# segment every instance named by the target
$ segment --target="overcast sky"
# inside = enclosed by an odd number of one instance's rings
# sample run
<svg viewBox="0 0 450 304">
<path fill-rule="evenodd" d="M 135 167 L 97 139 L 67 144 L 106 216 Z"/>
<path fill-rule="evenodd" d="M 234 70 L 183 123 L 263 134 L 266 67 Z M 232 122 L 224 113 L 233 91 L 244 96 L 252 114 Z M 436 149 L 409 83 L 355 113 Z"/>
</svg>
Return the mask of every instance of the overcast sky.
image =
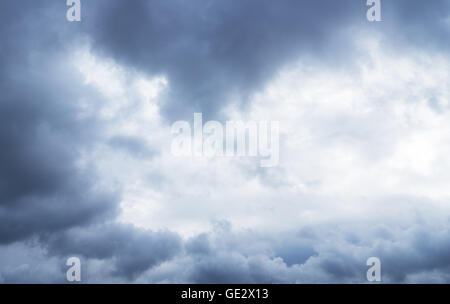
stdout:
<svg viewBox="0 0 450 304">
<path fill-rule="evenodd" d="M 65 0 L 1 0 L 0 13 L 0 283 L 36 283 L 66 282 L 66 258 L 76 256 L 82 260 L 82 282 L 195 283 L 366 283 L 366 259 L 379 256 L 382 264 L 382 280 L 389 283 L 450 283 L 450 0 L 382 0 L 382 22 L 368 22 L 366 0 L 191 0 L 82 0 L 81 22 L 67 22 Z M 171 152 L 171 126 L 177 119 L 192 121 L 195 112 L 203 113 L 204 120 L 278 121 L 280 125 L 280 158 L 278 166 L 261 169 L 259 159 L 248 157 L 175 157 Z"/>
</svg>

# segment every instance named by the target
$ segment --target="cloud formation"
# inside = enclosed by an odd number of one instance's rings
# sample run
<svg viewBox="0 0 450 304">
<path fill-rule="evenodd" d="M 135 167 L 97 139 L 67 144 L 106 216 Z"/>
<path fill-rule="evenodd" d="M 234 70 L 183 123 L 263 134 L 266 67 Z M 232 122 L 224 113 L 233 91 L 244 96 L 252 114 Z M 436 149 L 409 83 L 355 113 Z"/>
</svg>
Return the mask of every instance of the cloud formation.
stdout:
<svg viewBox="0 0 450 304">
<path fill-rule="evenodd" d="M 217 1 L 84 1 L 81 24 L 66 22 L 64 1 L 1 1 L 0 6 L 0 203 L 0 282 L 65 282 L 65 258 L 79 255 L 83 264 L 84 282 L 196 283 L 365 283 L 366 259 L 372 256 L 381 257 L 384 283 L 450 282 L 448 185 L 450 164 L 448 157 L 450 62 L 448 55 L 450 22 L 450 1 L 382 1 L 383 23 L 367 23 L 365 1 Z M 170 154 L 170 124 L 177 119 L 191 119 L 194 111 L 205 113 L 205 119 L 274 120 L 281 121 L 281 166 L 262 170 L 253 159 L 177 159 Z"/>
</svg>

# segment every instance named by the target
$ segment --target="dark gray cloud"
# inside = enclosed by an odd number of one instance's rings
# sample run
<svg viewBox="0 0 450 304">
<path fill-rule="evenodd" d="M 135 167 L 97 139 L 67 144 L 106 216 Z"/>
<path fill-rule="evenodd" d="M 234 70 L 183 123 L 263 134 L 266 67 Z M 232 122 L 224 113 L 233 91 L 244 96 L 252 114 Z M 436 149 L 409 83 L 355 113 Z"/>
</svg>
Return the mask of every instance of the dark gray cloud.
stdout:
<svg viewBox="0 0 450 304">
<path fill-rule="evenodd" d="M 36 35 L 36 27 L 33 23 L 34 18 L 44 15 L 47 2 L 40 6 L 32 3 L 24 11 L 22 6 L 12 5 L 9 0 L 1 3 L 0 9 L 6 17 L 6 24 L 2 24 L 2 51 L 0 55 L 1 69 L 0 98 L 0 181 L 0 243 L 6 243 L 26 238 L 41 233 L 49 233 L 102 218 L 114 214 L 117 206 L 118 198 L 116 193 L 95 187 L 95 172 L 91 167 L 78 168 L 76 162 L 83 148 L 89 147 L 100 130 L 94 117 L 80 118 L 77 101 L 82 97 L 97 101 L 100 97 L 91 89 L 82 84 L 80 76 L 73 72 L 70 66 L 63 63 L 64 55 L 70 44 L 59 40 L 61 33 L 55 28 L 53 19 L 41 21 L 38 31 L 41 35 Z"/>
<path fill-rule="evenodd" d="M 0 266 L 3 282 L 64 282 L 65 269 L 63 265 L 68 253 L 80 257 L 83 264 L 83 282 L 200 283 L 366 283 L 366 260 L 373 256 L 380 258 L 382 265 L 382 280 L 386 283 L 427 283 L 431 282 L 450 283 L 448 251 L 448 222 L 440 218 L 434 224 L 412 223 L 405 227 L 395 223 L 365 222 L 339 223 L 303 227 L 299 230 L 262 234 L 251 230 L 239 231 L 216 229 L 193 237 L 184 242 L 175 234 L 166 231 L 152 232 L 118 224 L 106 224 L 74 229 L 53 235 L 36 243 L 16 244 L 1 247 L 0 253 L 1 261 Z M 294 263 L 292 247 L 299 247 Z M 349 239 L 349 235 L 353 235 L 353 240 Z"/>
<path fill-rule="evenodd" d="M 306 229 L 314 231 L 315 237 L 302 236 L 297 232 L 286 232 L 280 235 L 275 234 L 262 237 L 252 232 L 240 233 L 227 232 L 224 234 L 215 232 L 197 237 L 188 242 L 188 246 L 195 245 L 196 250 L 186 251 L 192 258 L 192 267 L 187 279 L 192 282 L 208 282 L 229 283 L 238 280 L 242 283 L 317 283 L 321 282 L 340 283 L 365 283 L 367 270 L 366 261 L 371 256 L 379 257 L 382 263 L 382 280 L 387 283 L 424 283 L 433 281 L 437 278 L 436 282 L 449 282 L 450 278 L 448 274 L 450 263 L 448 256 L 449 246 L 448 222 L 443 219 L 433 224 L 418 223 L 409 225 L 406 229 L 395 223 L 339 223 L 337 231 L 332 225 L 310 227 Z M 296 250 L 297 264 L 288 261 L 292 256 L 292 250 L 294 246 L 302 247 Z M 348 239 L 349 234 L 361 240 L 357 242 Z M 278 238 L 289 239 L 289 242 L 278 242 Z"/>
<path fill-rule="evenodd" d="M 148 269 L 155 266 L 168 259 L 170 259 L 180 252 L 181 248 L 181 240 L 178 235 L 167 231 L 154 232 L 136 228 L 130 225 L 110 224 L 95 226 L 67 231 L 61 234 L 49 236 L 44 242 L 48 247 L 49 253 L 64 256 L 69 253 L 76 256 L 80 256 L 86 259 L 97 259 L 109 261 L 112 265 L 110 274 L 132 280 Z"/>
<path fill-rule="evenodd" d="M 323 55 L 322 60 L 351 52 L 350 44 L 335 38 L 344 27 L 354 22 L 364 22 L 366 6 L 360 1 L 308 1 L 288 0 L 279 2 L 267 1 L 214 1 L 192 1 L 188 3 L 184 1 L 96 1 L 90 5 L 92 10 L 86 18 L 86 30 L 89 34 L 95 50 L 100 54 L 107 55 L 124 64 L 131 65 L 150 74 L 162 74 L 167 76 L 171 87 L 163 111 L 170 119 L 190 117 L 194 110 L 202 112 L 206 115 L 214 115 L 229 98 L 240 98 L 245 99 L 275 74 L 281 66 L 307 52 Z M 351 37 L 344 38 L 351 41 Z"/>
<path fill-rule="evenodd" d="M 424 282 L 432 274 L 449 283 L 450 251 L 447 220 L 433 227 L 419 222 L 400 227 L 392 223 L 370 229 L 361 224 L 358 229 L 341 223 L 339 232 L 330 226 L 308 227 L 298 231 L 263 236 L 254 232 L 234 233 L 227 227 L 193 237 L 185 242 L 176 234 L 167 231 L 155 232 L 113 223 L 119 207 L 120 189 L 107 189 L 100 186 L 94 163 L 79 166 L 82 150 L 89 150 L 101 139 L 114 148 L 139 156 L 152 156 L 153 152 L 138 138 L 118 136 L 103 139 L 102 123 L 95 114 L 84 116 L 77 102 L 82 99 L 102 103 L 103 99 L 68 63 L 67 54 L 87 38 L 96 53 L 129 67 L 153 75 L 166 75 L 170 85 L 163 111 L 167 118 L 190 118 L 194 110 L 209 116 L 216 115 L 231 97 L 244 101 L 285 66 L 300 57 L 349 67 L 354 54 L 352 32 L 364 28 L 369 33 L 383 33 L 388 46 L 402 50 L 417 48 L 448 51 L 450 1 L 383 1 L 383 23 L 376 25 L 365 22 L 365 1 L 288 0 L 282 1 L 251 0 L 245 1 L 83 1 L 83 23 L 79 24 L 65 22 L 65 1 L 0 1 L 0 225 L 0 282 L 62 282 L 64 274 L 64 257 L 78 254 L 92 267 L 106 268 L 105 272 L 91 273 L 88 281 L 124 281 L 220 283 L 345 282 L 364 282 L 366 257 L 381 256 L 386 282 Z"/>
<path fill-rule="evenodd" d="M 338 223 L 331 225 L 304 227 L 300 231 L 286 231 L 282 233 L 267 233 L 263 235 L 252 231 L 213 230 L 191 238 L 184 243 L 184 254 L 180 254 L 166 264 L 143 273 L 137 282 L 202 283 L 366 283 L 366 273 L 369 268 L 366 264 L 368 258 L 374 256 L 380 258 L 382 265 L 382 280 L 386 283 L 420 283 L 433 282 L 448 283 L 450 278 L 448 274 L 449 264 L 447 242 L 448 234 L 445 230 L 448 223 L 439 220 L 434 226 L 416 224 L 412 224 L 406 229 L 397 224 L 352 222 L 352 224 Z M 301 247 L 297 252 L 297 262 L 287 262 L 291 258 L 293 246 Z M 349 234 L 360 241 L 349 240 Z M 302 233 L 305 229 L 309 231 L 308 236 Z M 427 242 L 421 241 L 426 233 Z"/>
<path fill-rule="evenodd" d="M 347 59 L 361 55 L 356 51 L 354 42 L 358 39 L 357 32 L 365 28 L 369 36 L 371 31 L 385 33 L 387 45 L 406 46 L 405 51 L 412 45 L 423 47 L 430 43 L 439 48 L 448 46 L 449 25 L 447 20 L 450 1 L 441 0 L 430 3 L 425 1 L 382 1 L 383 24 L 369 24 L 366 19 L 366 1 L 353 0 L 335 1 L 285 0 L 276 2 L 263 0 L 229 1 L 212 0 L 208 1 L 136 1 L 128 2 L 118 0 L 114 1 L 94 1 L 85 26 L 95 48 L 99 54 L 110 56 L 119 62 L 130 65 L 149 74 L 162 74 L 167 76 L 171 86 L 162 112 L 171 119 L 189 118 L 193 111 L 203 112 L 207 116 L 215 115 L 229 99 L 244 101 L 270 79 L 285 65 L 300 57 L 319 60 L 328 65 L 352 65 Z"/>
<path fill-rule="evenodd" d="M 97 115 L 84 113 L 79 105 L 80 99 L 101 104 L 106 101 L 91 87 L 85 84 L 77 70 L 68 62 L 70 51 L 78 45 L 80 37 L 65 22 L 65 3 L 52 1 L 25 1 L 27 5 L 11 1 L 3 1 L 0 5 L 2 16 L 0 30 L 2 43 L 0 57 L 1 68 L 0 75 L 0 242 L 4 251 L 17 256 L 19 262 L 22 251 L 38 247 L 47 248 L 37 250 L 42 260 L 46 258 L 61 265 L 62 258 L 55 261 L 54 255 L 80 254 L 88 258 L 98 258 L 113 259 L 117 275 L 129 278 L 173 255 L 179 243 L 177 237 L 169 233 L 155 233 L 118 225 L 102 226 L 103 223 L 115 218 L 120 200 L 120 189 L 105 188 L 100 185 L 94 163 L 80 164 L 83 151 L 90 150 L 103 135 L 101 123 Z M 41 267 L 29 267 L 22 264 L 13 269 L 2 268 L 2 280 L 9 282 L 46 282 L 63 281 L 64 277 L 56 278 L 63 269 L 52 270 L 51 274 L 34 275 L 42 271 Z M 128 138 L 117 137 L 110 142 L 113 147 L 130 149 L 137 153 L 149 153 L 141 142 Z M 29 245 L 20 246 L 15 244 L 22 241 Z M 72 229 L 77 229 L 76 238 L 72 239 L 75 233 Z"/>
</svg>

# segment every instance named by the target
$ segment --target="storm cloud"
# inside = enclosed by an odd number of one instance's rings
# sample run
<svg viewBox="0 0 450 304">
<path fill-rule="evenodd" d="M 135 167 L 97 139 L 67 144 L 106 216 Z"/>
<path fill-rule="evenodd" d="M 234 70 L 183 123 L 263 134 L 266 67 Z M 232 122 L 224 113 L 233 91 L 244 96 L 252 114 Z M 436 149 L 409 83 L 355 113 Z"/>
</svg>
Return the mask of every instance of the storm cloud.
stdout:
<svg viewBox="0 0 450 304">
<path fill-rule="evenodd" d="M 363 23 L 365 6 L 357 1 L 284 1 L 275 3 L 271 1 L 194 1 L 187 3 L 183 1 L 134 1 L 130 3 L 122 1 L 95 1 L 95 7 L 86 26 L 96 52 L 110 56 L 123 63 L 144 71 L 151 75 L 165 74 L 172 85 L 162 112 L 172 119 L 186 118 L 185 112 L 201 111 L 208 115 L 215 115 L 226 102 L 236 98 L 245 102 L 252 93 L 269 79 L 285 64 L 303 54 L 318 53 L 325 57 L 342 55 L 351 51 L 351 38 L 346 41 L 339 39 L 339 31 L 349 26 L 351 20 Z M 342 49 L 343 44 L 348 45 L 350 49 Z"/>
<path fill-rule="evenodd" d="M 30 0 L 28 7 L 8 1 L 1 4 L 2 17 L 2 51 L 0 57 L 1 66 L 0 141 L 1 145 L 0 160 L 0 243 L 8 248 L 8 244 L 38 239 L 51 248 L 48 254 L 67 254 L 73 251 L 73 246 L 86 245 L 88 250 L 94 246 L 103 253 L 100 257 L 116 257 L 117 273 L 129 277 L 171 255 L 177 245 L 176 237 L 163 234 L 154 234 L 129 227 L 102 226 L 102 223 L 115 218 L 119 212 L 120 189 L 103 188 L 99 183 L 94 163 L 81 163 L 83 151 L 91 149 L 102 135 L 102 126 L 98 117 L 84 113 L 79 106 L 80 99 L 95 103 L 106 102 L 94 89 L 84 84 L 79 73 L 67 61 L 67 55 L 74 42 L 65 40 L 66 36 L 70 37 L 70 30 L 66 28 L 58 29 L 54 27 L 61 18 L 42 18 L 53 11 L 55 2 L 45 1 L 39 5 Z M 101 248 L 101 242 L 89 239 L 72 243 L 70 248 L 65 247 L 64 238 L 73 229 L 82 229 L 81 234 L 90 232 L 89 227 L 94 223 L 101 224 L 91 233 L 103 241 L 115 243 L 112 247 Z M 113 139 L 112 145 L 137 145 L 132 141 Z M 74 251 L 88 257 L 99 257 L 98 254 L 82 251 L 83 247 Z M 147 256 L 146 246 L 160 249 L 160 253 Z M 6 275 L 6 280 L 21 281 L 20 275 Z M 33 24 L 36 17 L 41 20 L 38 27 Z M 111 236 L 117 237 L 117 241 L 109 240 Z M 140 260 L 137 256 L 139 252 L 144 256 Z M 66 6 L 56 6 L 64 10 Z M 119 248 L 123 253 L 115 253 Z M 129 244 L 128 249 L 122 243 Z"/>
<path fill-rule="evenodd" d="M 71 256 L 81 257 L 85 282 L 192 283 L 366 283 L 367 257 L 381 257 L 384 283 L 448 283 L 450 270 L 449 197 L 448 134 L 450 1 L 382 1 L 383 22 L 368 23 L 366 0 L 204 1 L 82 0 L 82 23 L 66 21 L 66 1 L 3 0 L 0 9 L 0 283 L 65 282 L 65 260 Z M 280 167 L 263 170 L 247 159 L 175 160 L 170 153 L 170 123 L 178 119 L 191 119 L 194 112 L 203 112 L 205 119 L 239 118 L 280 120 L 282 127 Z"/>
</svg>

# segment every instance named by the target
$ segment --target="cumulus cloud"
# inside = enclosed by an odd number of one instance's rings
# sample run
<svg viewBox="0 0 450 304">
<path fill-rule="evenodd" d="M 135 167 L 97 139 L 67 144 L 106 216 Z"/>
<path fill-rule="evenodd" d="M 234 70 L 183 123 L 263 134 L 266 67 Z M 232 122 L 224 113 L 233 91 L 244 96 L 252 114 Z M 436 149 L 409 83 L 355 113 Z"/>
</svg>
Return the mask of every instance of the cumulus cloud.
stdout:
<svg viewBox="0 0 450 304">
<path fill-rule="evenodd" d="M 54 26 L 59 20 L 51 14 L 56 7 L 48 1 L 39 6 L 34 1 L 26 8 L 5 1 L 0 8 L 7 20 L 2 26 L 2 40 L 6 42 L 1 54 L 2 69 L 1 73 L 0 134 L 1 149 L 0 156 L 0 243 L 5 257 L 1 269 L 3 282 L 60 282 L 65 277 L 61 276 L 61 259 L 52 258 L 54 254 L 68 255 L 73 247 L 65 248 L 64 236 L 74 229 L 81 229 L 81 234 L 87 233 L 94 222 L 99 227 L 92 233 L 100 237 L 117 236 L 116 245 L 105 248 L 112 250 L 105 257 L 114 257 L 118 275 L 130 277 L 170 256 L 176 244 L 176 237 L 143 231 L 130 227 L 102 226 L 104 222 L 115 218 L 119 211 L 120 187 L 106 186 L 99 181 L 95 164 L 86 156 L 101 137 L 105 143 L 108 136 L 104 131 L 102 117 L 86 110 L 83 103 L 102 105 L 106 102 L 105 98 L 85 80 L 70 60 L 71 49 L 78 41 L 65 40 L 65 36 L 72 37 L 67 27 L 58 31 Z M 136 151 L 137 146 L 141 147 L 141 154 L 149 153 L 139 140 L 118 136 L 108 140 L 113 147 L 119 146 Z M 44 19 L 40 28 L 40 36 L 35 35 L 36 28 L 31 20 L 38 16 Z M 87 236 L 85 242 L 90 249 L 101 244 L 97 241 L 94 245 Z M 8 18 L 15 13 L 21 17 L 15 22 Z M 147 256 L 146 246 L 152 247 L 154 254 Z M 91 257 L 88 252 L 82 252 L 80 247 L 76 252 Z M 49 46 L 47 39 L 55 42 Z M 114 252 L 119 247 L 122 253 Z M 47 259 L 46 263 L 35 263 Z M 48 13 L 52 17 L 45 20 Z M 30 241 L 38 243 L 31 246 Z M 102 239 L 107 242 L 115 241 Z"/>
<path fill-rule="evenodd" d="M 114 265 L 112 270 L 112 275 L 122 276 L 129 279 L 133 279 L 142 272 L 170 258 L 179 252 L 181 246 L 181 242 L 177 234 L 163 231 L 159 232 L 146 231 L 142 229 L 137 229 L 130 225 L 106 224 L 105 225 L 79 228 L 70 230 L 58 235 L 52 235 L 44 241 L 50 254 L 58 254 L 63 256 L 69 253 L 89 259 L 96 259 L 107 260 Z"/>
<path fill-rule="evenodd" d="M 355 34 L 364 29 L 371 36 L 373 28 L 365 19 L 366 1 L 295 1 L 287 0 L 275 3 L 268 1 L 225 2 L 221 1 L 195 1 L 188 4 L 183 1 L 162 2 L 158 1 L 136 1 L 129 3 L 118 1 L 94 1 L 91 14 L 86 26 L 95 49 L 102 55 L 108 55 L 123 63 L 144 71 L 150 75 L 165 74 L 171 83 L 171 89 L 162 108 L 163 114 L 171 119 L 186 118 L 186 112 L 200 111 L 209 116 L 215 117 L 223 104 L 237 99 L 245 103 L 252 94 L 268 81 L 282 68 L 300 56 L 313 60 L 318 58 L 329 65 L 351 65 L 348 59 L 356 55 Z M 448 49 L 448 22 L 449 1 L 441 0 L 430 3 L 419 1 L 387 1 L 383 2 L 384 21 L 380 28 L 386 33 L 398 38 L 391 42 L 407 51 L 409 46 L 431 41 L 437 48 Z"/>
<path fill-rule="evenodd" d="M 83 97 L 95 101 L 100 98 L 95 92 L 82 84 L 79 75 L 73 73 L 70 66 L 63 63 L 65 46 L 57 42 L 51 48 L 33 36 L 33 28 L 26 22 L 33 12 L 29 12 L 17 22 L 11 22 L 2 27 L 5 32 L 6 50 L 1 54 L 2 72 L 0 114 L 0 139 L 2 148 L 0 154 L 0 243 L 6 243 L 27 238 L 35 234 L 51 232 L 91 221 L 114 213 L 117 206 L 118 199 L 115 193 L 95 186 L 95 174 L 90 166 L 80 166 L 77 162 L 81 150 L 92 144 L 99 126 L 94 116 L 80 117 L 77 101 Z M 56 35 L 49 20 L 43 24 L 43 35 Z M 16 6 L 5 3 L 2 8 L 2 12 L 13 10 L 20 11 Z M 37 8 L 35 14 L 43 11 Z"/>
<path fill-rule="evenodd" d="M 66 22 L 64 1 L 3 1 L 0 5 L 0 66 L 0 282 L 65 282 L 65 258 L 76 255 L 81 258 L 85 282 L 196 283 L 365 283 L 366 259 L 375 255 L 382 260 L 383 282 L 449 282 L 449 165 L 448 152 L 450 62 L 448 57 L 449 1 L 383 1 L 383 23 L 367 23 L 365 1 L 189 1 L 91 1 L 84 3 L 81 24 Z M 280 120 L 280 166 L 264 169 L 252 158 L 175 158 L 170 152 L 170 124 L 178 118 L 192 119 L 194 111 L 203 112 L 205 119 L 256 120 Z"/>
<path fill-rule="evenodd" d="M 364 16 L 364 4 L 353 1 L 288 1 L 277 3 L 270 1 L 227 2 L 221 1 L 196 1 L 188 3 L 181 1 L 162 2 L 158 1 L 134 1 L 130 3 L 122 1 L 97 1 L 91 5 L 93 10 L 91 17 L 86 26 L 92 41 L 94 49 L 101 54 L 105 54 L 117 59 L 120 63 L 134 66 L 150 75 L 165 74 L 172 86 L 162 110 L 169 119 L 186 118 L 185 112 L 201 111 L 208 115 L 216 115 L 222 104 L 233 98 L 241 98 L 245 101 L 251 93 L 273 76 L 281 66 L 305 52 L 318 52 L 328 57 L 344 52 L 334 38 L 354 18 L 360 22 Z"/>
<path fill-rule="evenodd" d="M 215 229 L 189 239 L 185 244 L 184 254 L 145 273 L 138 280 L 139 282 L 166 283 L 188 282 L 193 283 L 363 283 L 367 269 L 365 262 L 369 256 L 381 256 L 383 283 L 448 283 L 448 251 L 447 240 L 442 239 L 448 236 L 448 218 L 438 217 L 433 224 L 422 225 L 409 222 L 408 228 L 403 229 L 388 222 L 356 222 L 351 223 L 335 222 L 316 227 L 305 226 L 295 231 L 286 231 L 282 234 L 261 234 L 251 230 L 240 231 Z M 304 256 L 293 263 L 289 261 L 292 247 L 297 247 L 298 256 Z"/>
</svg>

